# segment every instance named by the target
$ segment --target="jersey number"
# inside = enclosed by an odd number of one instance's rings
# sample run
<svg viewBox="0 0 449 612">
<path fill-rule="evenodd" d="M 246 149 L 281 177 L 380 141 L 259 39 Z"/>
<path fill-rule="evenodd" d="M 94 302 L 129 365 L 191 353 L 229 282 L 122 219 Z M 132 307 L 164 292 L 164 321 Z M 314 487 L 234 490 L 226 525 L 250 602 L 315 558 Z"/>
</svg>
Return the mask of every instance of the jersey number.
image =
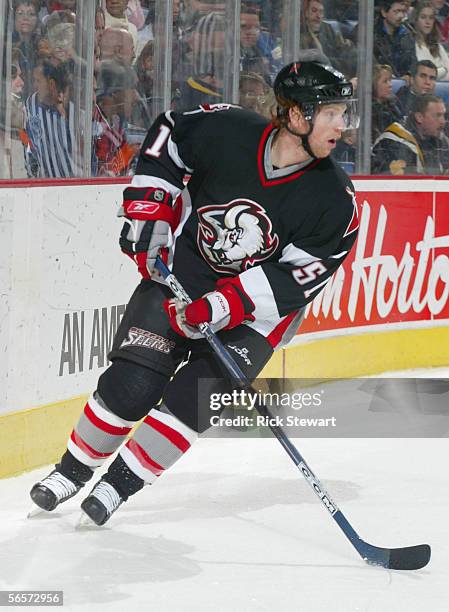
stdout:
<svg viewBox="0 0 449 612">
<path fill-rule="evenodd" d="M 295 280 L 301 285 L 307 284 L 309 282 L 315 280 L 319 276 L 327 271 L 327 269 L 323 263 L 319 261 L 315 261 L 305 266 L 295 269 L 292 274 Z"/>
<path fill-rule="evenodd" d="M 163 148 L 171 132 L 170 128 L 162 124 L 159 128 L 159 132 L 153 144 L 149 147 L 147 147 L 144 153 L 146 155 L 158 158 L 160 157 L 162 148 Z"/>
</svg>

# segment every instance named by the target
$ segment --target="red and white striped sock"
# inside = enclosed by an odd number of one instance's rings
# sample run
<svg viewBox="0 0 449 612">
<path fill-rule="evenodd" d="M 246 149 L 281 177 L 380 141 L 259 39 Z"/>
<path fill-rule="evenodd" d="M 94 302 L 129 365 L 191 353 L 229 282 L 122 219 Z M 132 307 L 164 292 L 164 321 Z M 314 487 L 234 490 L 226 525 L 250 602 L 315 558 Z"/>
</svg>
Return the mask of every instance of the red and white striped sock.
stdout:
<svg viewBox="0 0 449 612">
<path fill-rule="evenodd" d="M 198 437 L 198 433 L 191 429 L 170 413 L 163 412 L 157 409 L 152 409 L 148 415 L 136 430 L 133 436 L 120 451 L 120 455 L 131 470 L 147 484 L 151 483 L 184 454 Z"/>
<path fill-rule="evenodd" d="M 102 465 L 118 448 L 122 444 L 136 422 L 124 420 L 112 413 L 101 400 L 98 395 L 94 394 L 89 399 L 85 406 L 84 411 L 70 436 L 67 446 L 70 453 L 81 462 L 93 469 Z"/>
</svg>

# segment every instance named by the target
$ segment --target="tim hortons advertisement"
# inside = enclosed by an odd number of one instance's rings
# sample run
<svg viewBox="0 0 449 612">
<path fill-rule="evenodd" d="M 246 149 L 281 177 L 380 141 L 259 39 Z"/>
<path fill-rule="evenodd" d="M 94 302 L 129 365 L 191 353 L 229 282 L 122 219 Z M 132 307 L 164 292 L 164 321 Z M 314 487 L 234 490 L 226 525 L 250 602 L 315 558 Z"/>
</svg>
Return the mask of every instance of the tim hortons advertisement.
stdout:
<svg viewBox="0 0 449 612">
<path fill-rule="evenodd" d="M 308 307 L 305 321 L 301 327 L 301 333 L 326 331 L 339 328 L 382 325 L 388 323 L 405 323 L 449 319 L 449 193 L 403 192 L 357 192 L 359 214 L 359 232 L 356 244 L 347 259 L 321 293 Z"/>
</svg>

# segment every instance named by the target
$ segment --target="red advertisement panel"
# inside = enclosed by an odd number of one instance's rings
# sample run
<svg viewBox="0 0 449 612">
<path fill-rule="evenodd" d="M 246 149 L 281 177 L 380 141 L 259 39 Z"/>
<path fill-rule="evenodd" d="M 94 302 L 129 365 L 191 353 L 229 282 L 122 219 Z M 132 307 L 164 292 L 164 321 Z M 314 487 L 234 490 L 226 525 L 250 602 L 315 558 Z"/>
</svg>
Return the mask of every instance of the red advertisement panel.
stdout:
<svg viewBox="0 0 449 612">
<path fill-rule="evenodd" d="M 434 272 L 437 276 L 436 292 L 436 298 L 442 302 L 442 309 L 437 318 L 449 319 L 449 193 L 435 193 L 435 219 L 438 230 L 437 235 L 438 236 L 434 251 L 434 257 L 433 268 Z"/>
<path fill-rule="evenodd" d="M 393 323 L 406 323 L 449 318 L 449 193 L 419 192 L 371 192 L 356 192 L 359 211 L 359 233 L 357 242 L 348 258 L 321 293 L 308 308 L 306 318 L 301 328 L 301 333 L 335 330 L 341 328 L 365 326 Z"/>
</svg>

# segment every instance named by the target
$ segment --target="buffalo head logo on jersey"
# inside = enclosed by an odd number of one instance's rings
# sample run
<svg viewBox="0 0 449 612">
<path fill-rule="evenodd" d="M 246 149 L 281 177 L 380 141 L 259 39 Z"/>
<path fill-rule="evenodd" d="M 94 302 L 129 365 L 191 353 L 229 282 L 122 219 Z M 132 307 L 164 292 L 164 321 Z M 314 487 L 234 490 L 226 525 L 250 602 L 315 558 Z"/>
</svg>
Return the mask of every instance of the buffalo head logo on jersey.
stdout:
<svg viewBox="0 0 449 612">
<path fill-rule="evenodd" d="M 212 205 L 204 206 L 198 209 L 198 246 L 204 258 L 215 271 L 223 273 L 239 273 L 270 257 L 278 247 L 279 241 L 278 235 L 272 232 L 272 224 L 264 209 L 258 203 L 245 199 L 236 199 L 224 205 Z"/>
</svg>

